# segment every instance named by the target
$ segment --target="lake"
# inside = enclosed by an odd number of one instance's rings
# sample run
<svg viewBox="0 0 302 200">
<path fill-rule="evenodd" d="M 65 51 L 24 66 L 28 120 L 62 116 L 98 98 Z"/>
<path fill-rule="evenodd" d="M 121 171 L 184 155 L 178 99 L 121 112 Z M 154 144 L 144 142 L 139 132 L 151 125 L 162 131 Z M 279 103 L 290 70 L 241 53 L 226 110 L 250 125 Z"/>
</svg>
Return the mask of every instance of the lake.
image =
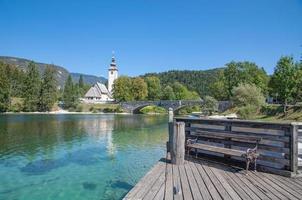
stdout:
<svg viewBox="0 0 302 200">
<path fill-rule="evenodd" d="M 167 116 L 127 115 L 101 114 L 97 115 L 89 114 L 67 115 L 48 115 L 28 114 L 22 115 L 13 114 L 9 115 L 0 115 L 0 199 L 7 200 L 75 200 L 80 199 L 84 200 L 121 199 L 139 180 L 159 159 L 165 155 L 165 144 L 167 140 Z"/>
</svg>

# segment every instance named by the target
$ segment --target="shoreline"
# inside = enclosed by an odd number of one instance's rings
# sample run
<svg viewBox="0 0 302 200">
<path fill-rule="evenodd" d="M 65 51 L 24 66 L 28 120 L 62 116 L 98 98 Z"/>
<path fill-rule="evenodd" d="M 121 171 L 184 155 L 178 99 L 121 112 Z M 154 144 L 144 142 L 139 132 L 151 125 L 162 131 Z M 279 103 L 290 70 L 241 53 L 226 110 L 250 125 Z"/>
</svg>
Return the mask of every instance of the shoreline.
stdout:
<svg viewBox="0 0 302 200">
<path fill-rule="evenodd" d="M 0 113 L 0 115 L 66 115 L 102 115 L 110 114 L 125 115 L 134 115 L 133 113 L 124 112 L 120 113 L 113 113 L 115 112 L 110 113 L 100 112 L 96 113 L 90 112 L 75 112 L 63 111 L 65 112 L 59 111 L 53 111 L 49 112 L 8 112 Z M 141 113 L 137 115 L 167 115 L 167 113 Z"/>
<path fill-rule="evenodd" d="M 75 112 L 63 111 L 65 112 L 59 111 L 60 112 L 56 111 L 52 111 L 50 112 L 8 112 L 0 113 L 0 115 L 15 115 L 22 114 L 27 115 L 25 114 L 31 115 L 35 114 L 40 115 L 38 114 L 43 115 L 60 115 L 69 114 L 67 115 L 76 114 L 88 114 L 95 115 L 112 114 L 118 114 L 125 115 L 129 115 L 132 113 L 125 113 L 127 112 L 119 113 L 108 113 L 100 112 L 96 113 L 90 112 Z"/>
</svg>

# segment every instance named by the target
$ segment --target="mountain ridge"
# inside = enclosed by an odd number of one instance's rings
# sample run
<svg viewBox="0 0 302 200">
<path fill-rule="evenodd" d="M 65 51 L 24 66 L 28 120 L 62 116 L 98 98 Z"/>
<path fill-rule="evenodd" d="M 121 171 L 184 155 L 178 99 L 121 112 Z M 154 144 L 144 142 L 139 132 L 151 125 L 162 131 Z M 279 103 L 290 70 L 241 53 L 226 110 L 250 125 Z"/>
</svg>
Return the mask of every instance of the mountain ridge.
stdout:
<svg viewBox="0 0 302 200">
<path fill-rule="evenodd" d="M 56 72 L 56 76 L 58 83 L 61 88 L 64 86 L 65 81 L 70 73 L 71 77 L 72 76 L 73 81 L 78 81 L 81 74 L 83 77 L 84 83 L 92 85 L 93 84 L 97 82 L 106 83 L 107 79 L 104 77 L 86 74 L 81 73 L 69 72 L 65 67 L 53 64 L 49 64 L 40 62 L 36 62 L 36 61 L 24 58 L 15 57 L 11 56 L 0 56 L 0 61 L 5 63 L 14 65 L 19 68 L 25 71 L 26 71 L 28 64 L 32 61 L 34 61 L 37 66 L 40 73 L 42 74 L 48 65 L 49 65 L 54 68 Z"/>
</svg>

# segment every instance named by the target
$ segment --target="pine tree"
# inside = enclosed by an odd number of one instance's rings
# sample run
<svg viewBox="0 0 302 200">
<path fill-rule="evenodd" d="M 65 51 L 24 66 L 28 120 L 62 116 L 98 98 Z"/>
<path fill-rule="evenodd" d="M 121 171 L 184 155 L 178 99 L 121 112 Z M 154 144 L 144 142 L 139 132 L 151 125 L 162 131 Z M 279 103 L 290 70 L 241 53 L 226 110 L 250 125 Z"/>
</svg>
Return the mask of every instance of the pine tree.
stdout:
<svg viewBox="0 0 302 200">
<path fill-rule="evenodd" d="M 10 87 L 9 80 L 5 72 L 4 65 L 3 63 L 0 63 L 0 112 L 4 112 L 8 110 L 9 106 L 10 98 Z"/>
<path fill-rule="evenodd" d="M 84 84 L 83 75 L 80 75 L 79 82 L 79 88 L 84 88 Z"/>
<path fill-rule="evenodd" d="M 49 111 L 50 111 L 57 99 L 57 81 L 55 77 L 55 71 L 52 67 L 48 66 L 47 66 L 43 75 L 40 92 L 39 101 L 39 111 L 44 111 L 42 112 Z"/>
<path fill-rule="evenodd" d="M 75 108 L 78 102 L 79 92 L 79 88 L 78 84 L 73 84 L 73 82 L 71 76 L 69 75 L 65 83 L 63 95 L 64 107 L 67 108 Z"/>
<path fill-rule="evenodd" d="M 40 88 L 40 82 L 41 84 L 40 76 L 39 72 L 34 62 L 30 62 L 28 66 L 28 71 L 27 69 L 26 77 L 24 83 L 24 89 L 23 93 L 24 99 L 24 107 L 25 111 L 37 111 L 38 109 L 39 98 Z"/>
</svg>

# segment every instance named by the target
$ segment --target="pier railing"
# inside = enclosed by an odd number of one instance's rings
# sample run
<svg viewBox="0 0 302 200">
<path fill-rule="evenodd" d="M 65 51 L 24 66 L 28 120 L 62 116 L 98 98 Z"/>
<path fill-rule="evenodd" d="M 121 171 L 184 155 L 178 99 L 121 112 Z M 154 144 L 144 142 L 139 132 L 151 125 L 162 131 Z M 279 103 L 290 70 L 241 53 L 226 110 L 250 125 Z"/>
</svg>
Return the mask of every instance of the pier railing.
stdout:
<svg viewBox="0 0 302 200">
<path fill-rule="evenodd" d="M 261 140 L 258 146 L 258 151 L 260 155 L 257 162 L 259 170 L 286 176 L 295 176 L 302 168 L 302 163 L 298 157 L 302 157 L 302 123 L 279 123 L 265 122 L 242 120 L 190 118 L 182 117 L 176 117 L 169 124 L 169 142 L 167 148 L 171 151 L 172 163 L 177 164 L 181 164 L 183 161 L 185 140 L 186 142 L 188 138 L 198 138 L 197 142 L 199 143 L 222 147 L 226 147 L 231 149 L 244 150 L 248 148 L 252 148 L 252 145 L 236 138 L 210 137 L 212 138 L 204 137 L 198 133 L 205 131 L 208 133 L 220 133 L 237 134 L 249 136 L 261 137 Z M 226 158 L 224 155 L 218 153 L 214 153 L 203 151 L 199 151 L 198 154 L 204 154 L 210 157 L 217 157 Z M 225 160 L 237 162 L 244 162 L 244 158 L 233 156 L 229 156 Z"/>
</svg>

